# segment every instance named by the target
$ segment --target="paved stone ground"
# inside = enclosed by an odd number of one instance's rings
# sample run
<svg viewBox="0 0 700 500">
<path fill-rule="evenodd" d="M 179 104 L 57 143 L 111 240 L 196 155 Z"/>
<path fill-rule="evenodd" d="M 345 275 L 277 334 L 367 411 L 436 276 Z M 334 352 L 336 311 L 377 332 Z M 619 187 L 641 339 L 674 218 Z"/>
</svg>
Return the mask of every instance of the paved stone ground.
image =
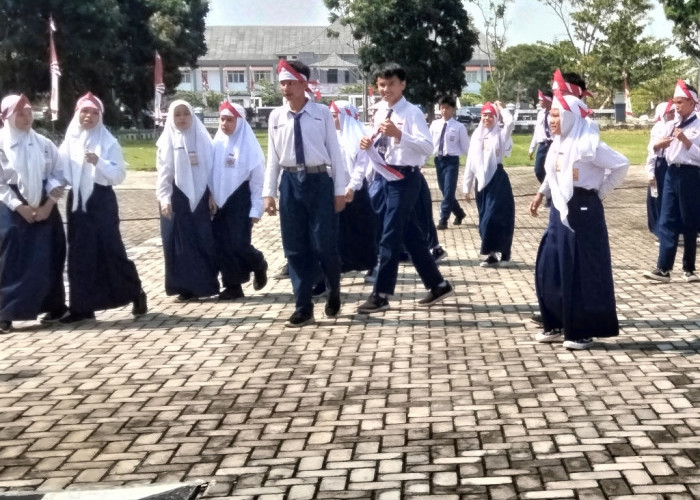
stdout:
<svg viewBox="0 0 700 500">
<path fill-rule="evenodd" d="M 440 268 L 456 287 L 457 296 L 427 311 L 414 308 L 423 291 L 411 267 L 402 267 L 391 311 L 369 317 L 355 314 L 355 307 L 370 293 L 359 272 L 342 279 L 344 305 L 338 319 L 323 319 L 320 305 L 315 327 L 288 330 L 283 323 L 293 310 L 288 280 L 274 280 L 260 293 L 246 286 L 247 300 L 235 303 L 176 304 L 163 293 L 163 268 L 151 174 L 133 174 L 120 192 L 124 237 L 140 271 L 150 302 L 150 314 L 135 322 L 126 308 L 100 313 L 97 321 L 76 327 L 41 328 L 37 323 L 19 323 L 18 331 L 0 339 L 0 490 L 48 490 L 202 479 L 215 482 L 207 494 L 210 498 L 259 499 L 448 499 L 565 498 L 588 499 L 700 499 L 700 459 L 699 288 L 677 279 L 666 285 L 652 285 L 641 279 L 641 271 L 654 265 L 657 248 L 646 230 L 642 168 L 632 168 L 625 185 L 606 201 L 622 335 L 579 353 L 533 342 L 536 327 L 527 320 L 536 307 L 532 281 L 534 256 L 548 214 L 532 219 L 526 209 L 536 186 L 530 168 L 509 169 L 516 196 L 517 218 L 512 267 L 500 269 L 478 268 L 476 210 L 470 206 L 465 224 L 440 233 L 450 256 Z M 255 244 L 265 251 L 272 272 L 283 264 L 277 218 L 265 217 L 254 233 Z"/>
</svg>

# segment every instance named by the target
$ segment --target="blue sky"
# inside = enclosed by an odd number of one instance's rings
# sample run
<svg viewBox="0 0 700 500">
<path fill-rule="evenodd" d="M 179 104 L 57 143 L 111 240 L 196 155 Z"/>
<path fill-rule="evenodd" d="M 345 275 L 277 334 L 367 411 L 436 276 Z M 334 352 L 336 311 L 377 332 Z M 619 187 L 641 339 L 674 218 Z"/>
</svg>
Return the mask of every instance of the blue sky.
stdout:
<svg viewBox="0 0 700 500">
<path fill-rule="evenodd" d="M 210 0 L 209 24 L 218 25 L 323 25 L 328 23 L 328 12 L 321 0 L 255 0 L 251 1 L 233 0 Z M 522 43 L 551 42 L 558 38 L 563 39 L 565 35 L 561 22 L 550 9 L 536 0 L 515 0 L 508 10 L 509 24 L 507 34 L 508 46 Z M 654 10 L 651 15 L 652 23 L 647 30 L 649 34 L 658 38 L 671 37 L 672 23 L 666 20 L 659 2 L 654 0 Z M 473 18 L 474 25 L 479 29 L 481 24 L 480 14 L 467 2 L 468 10 Z"/>
</svg>

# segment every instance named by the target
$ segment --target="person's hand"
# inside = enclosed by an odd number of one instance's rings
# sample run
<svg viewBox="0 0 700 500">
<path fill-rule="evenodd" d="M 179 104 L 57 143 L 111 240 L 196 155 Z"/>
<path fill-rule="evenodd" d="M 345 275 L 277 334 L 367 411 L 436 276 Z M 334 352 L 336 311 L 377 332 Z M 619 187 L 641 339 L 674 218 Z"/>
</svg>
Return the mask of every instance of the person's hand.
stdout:
<svg viewBox="0 0 700 500">
<path fill-rule="evenodd" d="M 498 107 L 500 109 L 504 109 L 504 106 L 502 102 L 503 101 L 497 100 L 494 103 L 494 105 Z"/>
<path fill-rule="evenodd" d="M 345 199 L 346 203 L 350 203 L 353 201 L 354 197 L 354 190 L 348 187 L 345 192 Z"/>
<path fill-rule="evenodd" d="M 530 160 L 532 160 L 534 156 L 534 152 L 529 152 L 528 156 Z"/>
<path fill-rule="evenodd" d="M 172 215 L 172 208 L 171 204 L 165 204 L 161 205 L 160 210 L 162 216 L 168 219 L 170 219 Z"/>
<path fill-rule="evenodd" d="M 34 221 L 39 222 L 48 219 L 55 204 L 50 198 L 49 200 L 39 207 L 34 213 Z"/>
<path fill-rule="evenodd" d="M 678 128 L 675 128 L 673 132 L 673 137 L 677 139 L 688 149 L 690 148 L 692 144 L 691 143 L 684 133 L 682 129 Z"/>
<path fill-rule="evenodd" d="M 529 208 L 531 216 L 536 217 L 538 216 L 538 209 L 542 202 L 544 198 L 543 194 L 538 192 L 533 198 L 530 204 Z"/>
<path fill-rule="evenodd" d="M 208 202 L 208 206 L 212 217 L 217 213 L 219 208 L 215 201 L 214 197 L 210 194 Z"/>
<path fill-rule="evenodd" d="M 345 207 L 346 203 L 346 199 L 344 195 L 340 195 L 342 196 L 335 196 L 334 199 L 334 208 L 336 213 L 338 213 L 342 211 Z"/>
<path fill-rule="evenodd" d="M 654 146 L 654 151 L 665 149 L 669 147 L 673 139 L 673 137 L 668 136 L 670 137 L 665 137 L 658 141 Z"/>
<path fill-rule="evenodd" d="M 35 214 L 33 209 L 27 205 L 19 205 L 15 210 L 26 222 L 31 224 L 35 222 Z"/>
<path fill-rule="evenodd" d="M 651 188 L 653 188 L 657 186 L 657 182 L 655 177 L 650 177 L 648 180 L 648 186 Z"/>
<path fill-rule="evenodd" d="M 277 215 L 277 209 L 275 199 L 272 197 L 264 197 L 264 211 L 269 215 L 273 216 Z"/>
<path fill-rule="evenodd" d="M 260 219 L 255 217 L 251 217 L 250 219 L 251 223 L 251 227 L 256 224 L 260 221 Z"/>
<path fill-rule="evenodd" d="M 398 142 L 401 138 L 401 132 L 394 122 L 389 119 L 387 119 L 379 125 L 379 129 L 381 133 L 388 137 L 394 138 Z"/>
<path fill-rule="evenodd" d="M 85 153 L 84 157 L 86 162 L 91 164 L 95 166 L 98 161 L 98 156 L 93 152 L 86 150 Z"/>
<path fill-rule="evenodd" d="M 360 147 L 362 150 L 366 150 L 370 148 L 372 145 L 372 141 L 370 137 L 363 137 L 360 141 Z"/>
<path fill-rule="evenodd" d="M 65 186 L 59 186 L 52 189 L 49 194 L 50 197 L 57 201 L 57 200 L 61 199 L 64 194 L 65 190 Z"/>
</svg>

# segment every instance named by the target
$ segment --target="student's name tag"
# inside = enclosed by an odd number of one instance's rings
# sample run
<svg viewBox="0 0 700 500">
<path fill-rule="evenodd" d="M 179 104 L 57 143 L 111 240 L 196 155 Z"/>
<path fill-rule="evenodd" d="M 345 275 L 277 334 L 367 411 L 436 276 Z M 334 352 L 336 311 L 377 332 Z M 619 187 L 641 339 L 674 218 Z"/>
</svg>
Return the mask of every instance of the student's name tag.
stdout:
<svg viewBox="0 0 700 500">
<path fill-rule="evenodd" d="M 198 158 L 196 152 L 197 151 L 189 151 L 188 153 L 190 164 L 190 165 L 194 167 L 199 165 Z"/>
<path fill-rule="evenodd" d="M 236 158 L 234 154 L 231 153 L 226 156 L 225 165 L 228 167 L 233 167 L 235 164 Z"/>
<path fill-rule="evenodd" d="M 572 171 L 573 179 L 574 181 L 578 181 L 579 179 L 579 169 L 577 168 L 573 168 Z"/>
</svg>

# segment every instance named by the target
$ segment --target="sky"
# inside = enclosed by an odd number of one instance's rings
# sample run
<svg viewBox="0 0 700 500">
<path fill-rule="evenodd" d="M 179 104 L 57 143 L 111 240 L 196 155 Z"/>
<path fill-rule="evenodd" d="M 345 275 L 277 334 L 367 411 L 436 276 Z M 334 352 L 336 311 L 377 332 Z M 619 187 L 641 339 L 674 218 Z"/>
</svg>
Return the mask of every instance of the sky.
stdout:
<svg viewBox="0 0 700 500">
<path fill-rule="evenodd" d="M 328 24 L 328 11 L 321 0 L 210 0 L 210 11 L 206 23 L 213 25 L 310 25 L 319 26 Z M 549 8 L 536 0 L 515 0 L 509 8 L 507 16 L 509 23 L 506 34 L 508 45 L 535 43 L 541 41 L 549 43 L 559 39 L 564 39 L 565 35 L 562 23 Z M 654 9 L 650 16 L 652 22 L 647 29 L 647 34 L 659 38 L 671 38 L 672 23 L 666 20 L 659 2 L 653 1 Z M 479 29 L 483 23 L 479 11 L 467 1 L 467 9 L 471 16 L 475 27 Z"/>
</svg>

